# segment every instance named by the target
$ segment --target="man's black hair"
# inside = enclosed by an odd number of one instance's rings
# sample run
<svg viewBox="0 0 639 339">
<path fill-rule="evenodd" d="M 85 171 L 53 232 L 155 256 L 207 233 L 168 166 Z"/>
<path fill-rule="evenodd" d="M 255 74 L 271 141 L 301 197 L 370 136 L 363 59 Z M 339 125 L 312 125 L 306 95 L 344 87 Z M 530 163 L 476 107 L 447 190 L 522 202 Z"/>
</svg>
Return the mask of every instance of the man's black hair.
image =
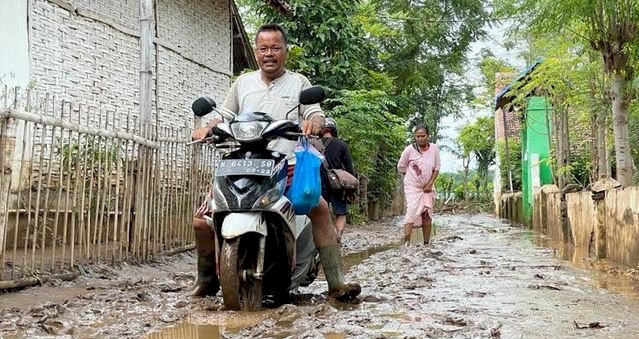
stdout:
<svg viewBox="0 0 639 339">
<path fill-rule="evenodd" d="M 259 27 L 255 37 L 255 43 L 257 43 L 257 38 L 261 32 L 271 32 L 276 31 L 281 33 L 284 41 L 285 45 L 288 45 L 288 39 L 286 31 L 280 26 L 280 25 L 272 23 L 270 24 L 265 24 Z"/>
</svg>

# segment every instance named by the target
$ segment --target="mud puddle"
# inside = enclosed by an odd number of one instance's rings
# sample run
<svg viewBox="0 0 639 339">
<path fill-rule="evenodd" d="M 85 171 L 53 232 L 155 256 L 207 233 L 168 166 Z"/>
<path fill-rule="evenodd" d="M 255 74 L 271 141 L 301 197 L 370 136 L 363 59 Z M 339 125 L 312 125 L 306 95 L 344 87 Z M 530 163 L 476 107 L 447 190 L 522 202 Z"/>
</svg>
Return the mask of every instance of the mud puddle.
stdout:
<svg viewBox="0 0 639 339">
<path fill-rule="evenodd" d="M 639 337 L 639 318 L 634 311 L 639 305 L 636 301 L 593 286 L 588 271 L 574 268 L 554 257 L 552 250 L 532 245 L 528 231 L 483 215 L 464 216 L 440 216 L 437 220 L 440 226 L 437 235 L 430 246 L 399 247 L 394 244 L 362 254 L 352 254 L 347 260 L 350 269 L 346 279 L 359 281 L 364 289 L 360 298 L 350 304 L 339 304 L 327 300 L 325 295 L 326 283 L 319 280 L 307 288 L 300 290 L 296 302 L 268 312 L 261 322 L 247 324 L 239 331 L 223 327 L 228 325 L 209 321 L 209 317 L 217 317 L 216 312 L 188 318 L 189 323 L 218 324 L 218 331 L 224 338 L 258 337 L 284 338 L 288 337 L 323 338 L 335 335 L 348 338 L 395 337 L 407 338 L 544 337 Z M 402 228 L 397 227 L 392 231 L 399 236 Z"/>
<path fill-rule="evenodd" d="M 160 332 L 152 333 L 145 337 L 148 339 L 163 339 L 186 338 L 201 338 L 218 339 L 222 338 L 221 333 L 220 326 L 214 325 L 198 325 L 186 322 L 165 329 Z"/>
<path fill-rule="evenodd" d="M 397 246 L 402 231 L 396 220 L 383 223 L 348 228 L 343 240 L 347 280 L 361 282 L 363 294 L 351 303 L 337 303 L 327 299 L 325 281 L 320 277 L 312 284 L 296 292 L 293 303 L 275 309 L 252 313 L 223 311 L 220 297 L 201 299 L 190 297 L 190 287 L 194 281 L 195 260 L 192 253 L 147 266 L 122 268 L 104 275 L 103 279 L 81 278 L 68 288 L 86 288 L 82 295 L 21 307 L 15 302 L 9 307 L 1 307 L 4 296 L 0 296 L 0 337 L 61 337 L 230 338 L 260 337 L 279 338 L 380 338 L 384 337 L 415 338 L 506 338 L 537 337 L 562 338 L 603 337 L 620 338 L 639 337 L 639 300 L 600 288 L 584 261 L 585 267 L 573 267 L 574 252 L 570 263 L 555 257 L 566 251 L 536 246 L 531 232 L 485 215 L 436 216 L 439 227 L 431 245 Z M 8 297 L 20 299 L 18 294 Z"/>
<path fill-rule="evenodd" d="M 343 259 L 344 270 L 348 271 L 352 267 L 359 265 L 363 261 L 368 258 L 378 253 L 386 251 L 400 247 L 400 241 L 389 243 L 390 244 L 377 245 L 368 249 L 361 251 L 347 254 Z"/>
<path fill-rule="evenodd" d="M 146 338 L 152 339 L 185 338 L 225 338 L 229 336 L 243 336 L 243 331 L 249 331 L 264 322 L 273 322 L 273 327 L 286 328 L 293 326 L 298 319 L 305 315 L 297 313 L 297 306 L 308 308 L 312 314 L 318 314 L 334 308 L 338 310 L 347 310 L 355 308 L 360 303 L 359 299 L 353 303 L 341 303 L 328 300 L 324 292 L 318 291 L 309 291 L 302 288 L 296 293 L 292 293 L 293 305 L 288 305 L 275 309 L 256 312 L 239 312 L 222 310 L 215 312 L 196 312 L 189 315 L 185 321 L 157 332 L 150 333 Z M 347 270 L 358 265 L 365 260 L 375 254 L 400 247 L 400 242 L 397 240 L 390 243 L 374 243 L 370 247 L 357 252 L 347 253 L 344 257 L 344 269 Z M 347 336 L 342 333 L 325 333 L 322 337 L 332 339 L 341 339 Z M 281 331 L 273 334 L 272 338 L 286 338 L 295 334 L 285 331 Z M 314 284 L 326 285 L 322 272 Z M 399 238 L 399 236 L 387 236 L 383 239 Z M 344 242 L 348 241 L 349 237 L 345 236 Z M 312 307 L 325 304 L 329 306 Z M 351 250 L 355 247 L 351 246 Z"/>
<path fill-rule="evenodd" d="M 573 245 L 551 240 L 543 235 L 531 233 L 530 236 L 533 244 L 537 246 L 548 248 L 556 258 L 561 260 L 576 269 L 583 270 L 586 277 L 585 281 L 592 284 L 593 287 L 605 289 L 613 293 L 620 294 L 633 299 L 639 299 L 639 273 L 636 269 L 632 269 L 609 263 L 607 260 L 592 260 L 587 250 L 576 248 Z"/>
<path fill-rule="evenodd" d="M 169 337 L 175 337 L 170 331 L 183 334 L 183 338 L 211 337 L 215 333 L 234 336 L 238 336 L 242 329 L 254 327 L 272 318 L 272 310 L 250 314 L 246 314 L 222 311 L 223 307 L 219 296 L 214 298 L 191 298 L 192 287 L 195 281 L 195 253 L 189 252 L 173 256 L 160 258 L 155 262 L 145 265 L 121 265 L 117 267 L 97 266 L 87 269 L 90 273 L 71 282 L 51 281 L 42 286 L 9 293 L 0 293 L 0 338 L 75 337 L 79 338 L 98 337 L 119 337 L 130 338 L 150 335 L 162 337 L 166 330 Z M 354 253 L 348 262 L 355 262 L 367 256 L 364 252 L 372 248 L 369 255 L 379 250 L 390 241 L 399 238 L 397 223 L 399 219 L 349 227 L 344 235 L 343 250 L 345 254 Z M 325 302 L 326 295 L 302 294 L 298 297 L 301 304 L 315 304 Z"/>
</svg>

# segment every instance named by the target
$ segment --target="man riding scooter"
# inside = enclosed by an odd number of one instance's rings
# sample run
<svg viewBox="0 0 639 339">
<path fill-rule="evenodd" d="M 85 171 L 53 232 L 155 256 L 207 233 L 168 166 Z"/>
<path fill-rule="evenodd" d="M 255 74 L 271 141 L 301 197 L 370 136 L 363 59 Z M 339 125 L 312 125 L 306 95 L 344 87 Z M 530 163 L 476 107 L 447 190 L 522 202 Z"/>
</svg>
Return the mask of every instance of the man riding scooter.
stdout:
<svg viewBox="0 0 639 339">
<path fill-rule="evenodd" d="M 234 82 L 220 111 L 222 117 L 213 118 L 208 126 L 194 130 L 192 134 L 193 139 L 199 140 L 207 137 L 215 126 L 225 119 L 230 120 L 237 114 L 245 112 L 271 112 L 272 119 L 279 120 L 287 119 L 286 113 L 298 104 L 299 92 L 311 86 L 310 81 L 303 75 L 284 69 L 287 56 L 287 35 L 280 25 L 268 24 L 259 28 L 255 39 L 256 47 L 255 55 L 261 70 L 242 75 Z M 308 215 L 312 223 L 313 236 L 328 285 L 329 296 L 344 301 L 354 298 L 362 292 L 358 283 L 345 283 L 342 271 L 342 257 L 335 230 L 331 222 L 328 204 L 323 198 L 320 202 Z M 208 203 L 204 202 L 195 214 L 193 223 L 196 239 L 196 247 L 198 254 L 198 278 L 195 296 L 214 296 L 219 290 L 219 283 L 216 271 L 215 244 L 215 233 L 203 217 L 211 212 Z M 302 132 L 306 135 L 317 135 L 324 129 L 325 119 L 320 107 L 316 105 L 301 105 L 303 121 Z M 294 152 L 295 142 L 288 140 L 277 140 L 271 145 L 272 149 L 288 155 L 290 165 L 295 161 Z M 293 166 L 289 166 L 289 178 L 293 171 Z"/>
</svg>

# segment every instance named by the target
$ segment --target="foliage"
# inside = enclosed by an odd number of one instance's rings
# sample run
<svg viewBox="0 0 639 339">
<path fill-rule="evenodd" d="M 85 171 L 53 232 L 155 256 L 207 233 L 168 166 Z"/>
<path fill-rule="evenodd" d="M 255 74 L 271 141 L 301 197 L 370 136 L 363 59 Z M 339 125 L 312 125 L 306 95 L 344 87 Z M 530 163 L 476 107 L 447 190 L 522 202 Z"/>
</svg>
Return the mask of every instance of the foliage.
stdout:
<svg viewBox="0 0 639 339">
<path fill-rule="evenodd" d="M 461 150 L 463 155 L 467 156 L 473 154 L 478 164 L 478 170 L 482 173 L 487 173 L 489 166 L 495 163 L 495 153 L 494 149 L 495 141 L 494 125 L 495 123 L 494 116 L 477 118 L 475 122 L 465 125 L 461 130 L 457 140 L 462 149 Z"/>
<path fill-rule="evenodd" d="M 75 174 L 75 169 L 79 167 L 86 172 L 84 175 L 89 178 L 92 172 L 108 167 L 115 168 L 118 162 L 122 161 L 118 148 L 114 145 L 110 146 L 101 145 L 99 141 L 94 139 L 90 139 L 82 144 L 70 144 L 64 143 L 60 137 L 57 143 L 59 146 L 56 150 L 56 154 L 62 156 L 62 168 L 71 170 L 71 174 Z"/>
<path fill-rule="evenodd" d="M 562 171 L 570 178 L 570 182 L 578 184 L 583 187 L 587 186 L 590 182 L 591 172 L 590 174 L 591 166 L 589 154 L 578 154 L 571 158 L 571 162 L 559 170 Z"/>
<path fill-rule="evenodd" d="M 479 64 L 479 66 L 487 88 L 490 89 L 494 89 L 496 86 L 496 73 L 508 73 L 515 72 L 514 67 L 509 64 L 505 61 L 501 59 L 496 57 L 489 52 L 488 51 Z"/>
<path fill-rule="evenodd" d="M 536 93 L 549 96 L 554 110 L 566 111 L 573 107 L 585 108 L 589 101 L 589 82 L 601 64 L 591 60 L 589 55 L 581 50 L 575 50 L 573 41 L 563 38 L 559 40 L 549 36 L 545 36 L 534 42 L 533 48 L 539 53 L 544 55 L 543 61 L 537 66 L 532 74 L 525 81 L 516 83 L 511 94 L 516 104 L 523 105 L 531 93 Z"/>
<path fill-rule="evenodd" d="M 590 158 L 591 154 L 593 135 L 591 127 L 593 115 L 598 113 L 594 107 L 593 102 L 600 102 L 601 98 L 594 97 L 591 88 L 593 79 L 602 74 L 598 70 L 600 62 L 593 60 L 588 53 L 574 48 L 574 42 L 564 37 L 544 36 L 543 39 L 534 41 L 533 49 L 545 55 L 543 60 L 526 80 L 515 85 L 512 91 L 515 104 L 524 107 L 531 93 L 548 97 L 552 107 L 552 116 L 548 117 L 554 129 L 554 151 L 551 155 L 555 174 L 562 176 L 569 182 L 588 182 L 592 165 L 582 160 Z M 564 127 L 568 132 L 568 148 L 560 152 L 559 145 L 563 132 L 559 129 L 564 123 L 568 125 Z M 562 154 L 569 160 L 575 162 L 559 167 L 559 159 Z M 559 119 L 566 116 L 563 122 Z M 580 175 L 572 175 L 573 172 Z"/>
<path fill-rule="evenodd" d="M 334 107 L 330 113 L 334 116 L 339 127 L 340 138 L 344 140 L 349 146 L 359 175 L 369 178 L 368 189 L 368 199 L 388 202 L 392 197 L 396 182 L 396 164 L 403 149 L 404 141 L 408 136 L 403 126 L 403 121 L 389 112 L 395 104 L 386 93 L 378 90 L 358 90 L 354 91 L 342 90 L 338 94 L 336 99 L 330 100 L 327 104 Z"/>
<path fill-rule="evenodd" d="M 105 185 L 105 181 L 112 180 L 111 176 L 116 167 L 124 161 L 123 155 L 118 145 L 109 145 L 92 138 L 80 143 L 66 143 L 62 138 L 58 138 L 58 140 L 55 144 L 59 145 L 55 150 L 55 154 L 62 158 L 62 180 L 67 179 L 74 183 L 80 180 L 88 180 L 83 185 L 91 186 L 97 193 L 100 189 L 100 185 Z M 98 204 L 99 198 L 97 194 L 92 196 L 89 194 L 90 200 L 87 201 L 88 207 L 94 209 L 98 208 Z M 113 199 L 106 199 L 107 206 L 111 205 Z"/>
<path fill-rule="evenodd" d="M 480 117 L 474 122 L 463 127 L 457 139 L 458 144 L 461 148 L 461 152 L 464 157 L 473 156 L 478 165 L 477 169 L 479 180 L 484 192 L 487 192 L 488 182 L 488 168 L 495 163 L 495 123 L 494 116 L 488 117 Z"/>
<path fill-rule="evenodd" d="M 463 184 L 463 174 L 459 173 L 440 173 L 439 177 L 435 184 L 439 202 L 443 202 L 478 201 L 486 201 L 490 199 L 490 194 L 487 194 L 487 191 L 492 193 L 493 187 L 490 172 L 487 178 L 491 180 L 485 181 L 481 175 L 476 170 L 469 173 L 469 179 L 468 190 L 466 193 Z"/>
<path fill-rule="evenodd" d="M 486 91 L 486 95 L 480 98 L 480 102 L 477 103 L 482 106 L 492 106 L 494 98 L 493 94 L 497 84 L 496 77 L 497 73 L 514 73 L 517 71 L 509 63 L 499 58 L 494 56 L 490 50 L 482 50 L 483 55 L 481 60 L 478 65 L 482 75 L 484 84 Z"/>
<path fill-rule="evenodd" d="M 522 180 L 521 176 L 522 174 L 521 161 L 522 157 L 521 142 L 518 138 L 508 138 L 508 151 L 509 158 L 506 154 L 506 145 L 504 141 L 498 141 L 496 144 L 500 160 L 499 167 L 501 175 L 501 182 L 502 192 L 506 192 L 510 191 L 509 174 L 509 169 L 512 177 L 513 191 L 521 191 L 522 185 Z"/>
<path fill-rule="evenodd" d="M 435 190 L 437 191 L 438 199 L 440 200 L 444 200 L 444 202 L 448 201 L 452 197 L 454 197 L 454 192 L 457 175 L 453 173 L 440 173 L 435 183 Z"/>
<path fill-rule="evenodd" d="M 636 97 L 636 88 L 632 88 L 639 40 L 639 0 L 574 0 L 564 1 L 542 0 L 496 0 L 495 4 L 499 12 L 511 15 L 525 15 L 531 19 L 522 22 L 525 32 L 535 38 L 567 45 L 567 58 L 557 56 L 560 61 L 579 61 L 571 67 L 567 67 L 564 73 L 573 76 L 589 69 L 588 62 L 601 59 L 598 78 L 608 83 L 609 97 L 603 100 L 607 115 L 612 112 L 616 159 L 617 179 L 626 186 L 630 183 L 633 170 L 631 144 L 628 138 L 629 130 L 628 108 Z M 553 90 L 552 94 L 555 99 L 553 103 L 566 103 L 575 96 L 571 94 L 573 88 L 580 88 L 570 81 L 560 81 L 550 86 Z M 590 76 L 589 90 L 591 107 L 597 107 L 596 92 L 592 81 L 594 77 Z M 569 114 L 566 107 L 558 106 L 561 114 Z M 591 162 L 595 165 L 597 159 L 593 158 Z"/>
<path fill-rule="evenodd" d="M 630 138 L 631 151 L 634 161 L 635 165 L 639 165 L 639 101 L 634 100 L 630 108 L 629 120 Z M 635 176 L 633 180 L 634 185 L 639 185 L 639 171 L 636 171 Z"/>
<path fill-rule="evenodd" d="M 483 26 L 487 19 L 486 5 L 484 1 L 473 0 L 445 2 L 430 0 L 417 2 L 405 0 L 370 0 L 379 15 L 370 21 L 376 29 L 385 33 L 375 38 L 381 48 L 380 61 L 386 70 L 395 80 L 395 94 L 398 98 L 397 115 L 410 118 L 411 125 L 423 123 L 429 126 L 432 141 L 437 142 L 439 136 L 440 122 L 443 117 L 460 113 L 461 105 L 473 99 L 471 88 L 458 76 L 463 73 L 466 56 L 470 43 L 483 35 Z"/>
<path fill-rule="evenodd" d="M 258 15 L 262 22 L 272 22 L 279 23 L 287 30 L 289 42 L 291 46 L 287 67 L 306 75 L 313 83 L 336 89 L 351 89 L 358 88 L 366 82 L 367 70 L 367 63 L 372 57 L 373 49 L 365 35 L 362 25 L 352 19 L 357 8 L 353 1 L 342 0 L 326 1 L 319 3 L 313 0 L 299 0 L 294 3 L 295 7 L 292 15 L 287 17 L 261 1 L 253 1 L 250 5 L 258 10 Z"/>
</svg>

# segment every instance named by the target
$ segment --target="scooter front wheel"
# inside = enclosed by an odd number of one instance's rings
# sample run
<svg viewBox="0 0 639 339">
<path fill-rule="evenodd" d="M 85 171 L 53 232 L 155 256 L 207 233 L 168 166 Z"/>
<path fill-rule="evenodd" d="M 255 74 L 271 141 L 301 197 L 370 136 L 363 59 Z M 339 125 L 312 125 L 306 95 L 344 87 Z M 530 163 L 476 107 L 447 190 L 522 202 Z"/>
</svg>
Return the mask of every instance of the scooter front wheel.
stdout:
<svg viewBox="0 0 639 339">
<path fill-rule="evenodd" d="M 220 282 L 224 304 L 226 309 L 231 310 L 239 310 L 254 311 L 261 309 L 262 297 L 262 280 L 241 273 L 243 272 L 255 272 L 257 265 L 257 254 L 259 237 L 254 237 L 246 235 L 239 238 L 229 239 L 225 239 L 222 248 L 220 262 Z"/>
</svg>

